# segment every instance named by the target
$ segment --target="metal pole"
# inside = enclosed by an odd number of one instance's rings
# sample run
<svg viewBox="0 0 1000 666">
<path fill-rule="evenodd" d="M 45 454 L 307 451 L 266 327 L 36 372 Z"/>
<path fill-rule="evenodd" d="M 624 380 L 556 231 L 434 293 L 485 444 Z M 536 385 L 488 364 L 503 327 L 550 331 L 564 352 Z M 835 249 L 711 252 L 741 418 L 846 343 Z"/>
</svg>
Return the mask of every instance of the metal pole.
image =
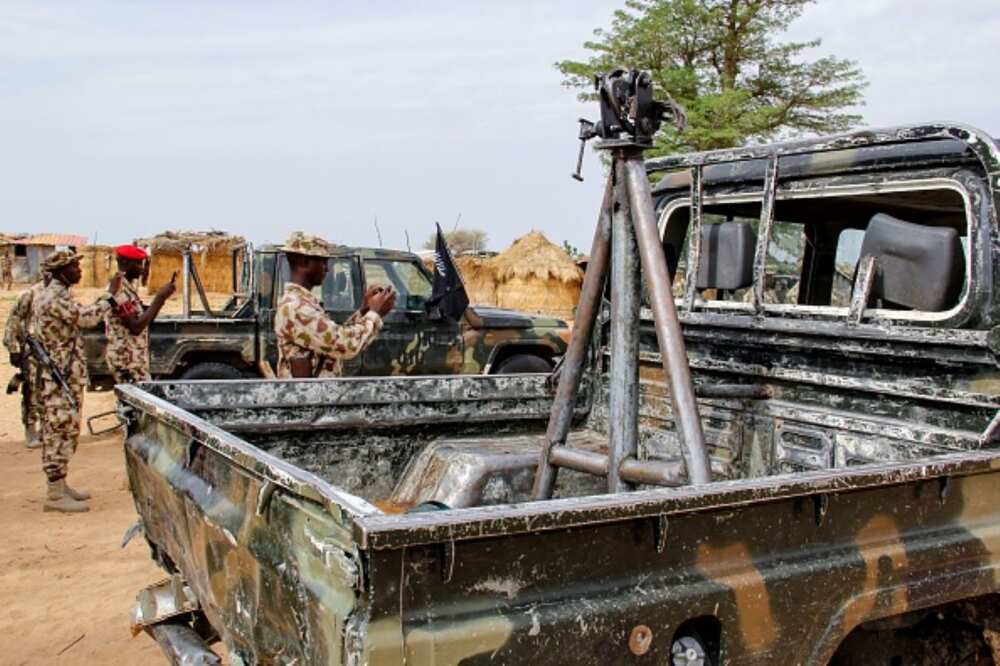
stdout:
<svg viewBox="0 0 1000 666">
<path fill-rule="evenodd" d="M 628 191 L 630 208 L 646 283 L 648 288 L 662 362 L 670 385 L 671 398 L 677 432 L 684 452 L 691 484 L 699 485 L 711 482 L 710 467 L 705 445 L 682 333 L 675 306 L 664 253 L 657 226 L 650 188 L 642 158 L 641 148 L 622 151 L 619 168 L 623 170 Z"/>
<path fill-rule="evenodd" d="M 182 316 L 189 319 L 191 308 L 191 294 L 190 275 L 191 257 L 189 248 L 182 251 Z"/>
<path fill-rule="evenodd" d="M 612 176 L 616 175 L 612 208 L 611 293 L 609 419 L 609 461 L 607 473 L 608 492 L 615 493 L 631 489 L 635 485 L 622 480 L 620 473 L 621 460 L 635 456 L 638 437 L 638 365 L 640 312 L 639 259 L 624 176 L 613 171 Z M 616 166 L 621 160 L 615 159 Z"/>
<path fill-rule="evenodd" d="M 536 501 L 551 498 L 556 477 L 556 468 L 549 461 L 551 447 L 565 443 L 572 421 L 577 394 L 593 332 L 594 325 L 600 308 L 608 266 L 610 248 L 611 204 L 613 181 L 609 176 L 592 245 L 590 258 L 584 278 L 570 343 L 565 355 L 547 429 L 545 441 L 534 480 L 532 496 Z"/>
</svg>

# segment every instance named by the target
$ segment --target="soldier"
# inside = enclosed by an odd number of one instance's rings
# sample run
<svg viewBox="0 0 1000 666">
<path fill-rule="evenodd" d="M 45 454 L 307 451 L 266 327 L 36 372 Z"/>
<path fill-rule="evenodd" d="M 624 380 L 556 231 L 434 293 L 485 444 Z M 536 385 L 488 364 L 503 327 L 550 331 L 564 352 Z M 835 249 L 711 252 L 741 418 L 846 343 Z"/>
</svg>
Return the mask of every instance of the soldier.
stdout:
<svg viewBox="0 0 1000 666">
<path fill-rule="evenodd" d="M 5 245 L 0 248 L 0 280 L 4 285 L 6 290 L 11 290 L 13 281 L 13 258 L 11 255 L 9 245 Z"/>
<path fill-rule="evenodd" d="M 328 270 L 328 258 L 334 254 L 334 248 L 323 239 L 295 231 L 282 249 L 286 252 L 290 269 L 290 279 L 278 304 L 275 316 L 275 331 L 277 336 L 278 356 L 277 376 L 282 378 L 297 377 L 336 377 L 342 375 L 342 361 L 357 356 L 374 340 L 382 326 L 382 317 L 392 309 L 396 296 L 394 290 L 372 287 L 366 292 L 360 309 L 349 317 L 344 325 L 338 325 L 328 317 L 321 303 L 312 293 L 312 289 L 322 284 Z"/>
<path fill-rule="evenodd" d="M 42 461 L 48 484 L 48 491 L 44 511 L 81 512 L 90 510 L 85 500 L 90 498 L 89 493 L 72 489 L 66 482 L 68 463 L 77 448 L 84 389 L 88 381 L 81 328 L 96 326 L 110 309 L 117 305 L 122 276 L 117 273 L 111 280 L 107 292 L 94 304 L 84 307 L 70 296 L 69 287 L 79 282 L 82 275 L 79 264 L 80 256 L 69 250 L 60 250 L 47 257 L 42 268 L 52 274 L 52 281 L 35 298 L 33 311 L 35 319 L 33 331 L 56 368 L 39 367 L 39 398 L 42 416 Z M 68 392 L 57 379 L 56 372 L 60 373 L 68 388 Z"/>
<path fill-rule="evenodd" d="M 176 274 L 158 290 L 148 308 L 144 307 L 139 297 L 130 283 L 145 276 L 147 253 L 140 248 L 132 245 L 117 246 L 115 253 L 119 271 L 124 277 L 120 302 L 114 309 L 105 314 L 105 327 L 107 340 L 106 361 L 117 384 L 147 381 L 151 378 L 149 370 L 149 338 L 148 327 L 158 314 L 165 302 L 176 290 Z"/>
<path fill-rule="evenodd" d="M 22 422 L 24 426 L 26 447 L 30 449 L 40 447 L 42 442 L 39 438 L 41 419 L 39 411 L 39 403 L 34 393 L 37 389 L 37 366 L 30 352 L 26 347 L 26 336 L 32 333 L 33 311 L 34 299 L 48 284 L 51 278 L 49 272 L 42 272 L 42 279 L 20 294 L 11 311 L 5 324 L 3 342 L 8 351 L 11 365 L 19 370 L 8 386 L 7 393 L 12 393 L 20 388 L 22 395 Z"/>
</svg>

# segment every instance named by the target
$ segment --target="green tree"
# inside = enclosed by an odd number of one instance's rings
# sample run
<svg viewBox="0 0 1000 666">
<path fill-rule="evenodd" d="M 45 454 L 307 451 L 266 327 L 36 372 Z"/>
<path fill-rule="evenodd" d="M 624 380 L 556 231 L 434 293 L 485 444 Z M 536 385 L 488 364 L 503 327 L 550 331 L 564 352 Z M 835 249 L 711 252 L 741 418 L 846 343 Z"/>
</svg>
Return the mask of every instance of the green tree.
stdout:
<svg viewBox="0 0 1000 666">
<path fill-rule="evenodd" d="M 575 260 L 580 259 L 583 255 L 583 253 L 579 251 L 579 249 L 572 245 L 568 240 L 564 240 L 562 244 L 562 249 L 569 255 L 571 259 Z"/>
<path fill-rule="evenodd" d="M 820 44 L 820 39 L 804 42 L 779 41 L 781 34 L 812 0 L 626 0 L 626 8 L 615 12 L 609 28 L 594 30 L 595 39 L 584 44 L 594 54 L 585 61 L 566 60 L 556 63 L 567 87 L 582 88 L 581 99 L 593 99 L 593 75 L 621 66 L 650 70 L 657 90 L 668 92 L 688 113 L 688 126 L 682 133 L 665 126 L 653 154 L 732 147 L 750 142 L 770 140 L 794 134 L 844 131 L 860 122 L 862 117 L 847 110 L 862 103 L 862 91 L 867 83 L 856 62 L 829 56 L 808 61 L 806 52 Z"/>
<path fill-rule="evenodd" d="M 471 229 L 458 229 L 454 231 L 444 233 L 445 239 L 451 253 L 455 254 L 459 254 L 467 252 L 481 252 L 487 249 L 488 236 L 484 231 Z M 433 233 L 424 243 L 424 249 L 432 250 L 436 248 L 437 234 Z"/>
</svg>

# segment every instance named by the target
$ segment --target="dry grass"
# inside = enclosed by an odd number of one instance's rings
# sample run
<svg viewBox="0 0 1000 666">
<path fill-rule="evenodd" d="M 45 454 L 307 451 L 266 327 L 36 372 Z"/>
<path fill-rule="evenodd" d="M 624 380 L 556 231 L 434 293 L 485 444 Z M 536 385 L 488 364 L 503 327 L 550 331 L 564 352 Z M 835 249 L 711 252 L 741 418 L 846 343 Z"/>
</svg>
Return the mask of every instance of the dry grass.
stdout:
<svg viewBox="0 0 1000 666">
<path fill-rule="evenodd" d="M 504 252 L 490 260 L 496 283 L 496 303 L 500 307 L 541 314 L 547 314 L 570 320 L 579 299 L 583 272 L 564 250 L 550 242 L 541 233 L 533 231 L 517 240 Z"/>
</svg>

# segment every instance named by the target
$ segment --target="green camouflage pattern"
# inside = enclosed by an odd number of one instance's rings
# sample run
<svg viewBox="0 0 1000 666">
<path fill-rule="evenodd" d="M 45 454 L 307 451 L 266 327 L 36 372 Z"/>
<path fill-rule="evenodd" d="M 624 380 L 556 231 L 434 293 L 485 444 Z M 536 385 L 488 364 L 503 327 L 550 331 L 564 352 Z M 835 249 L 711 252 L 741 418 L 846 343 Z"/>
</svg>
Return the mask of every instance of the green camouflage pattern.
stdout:
<svg viewBox="0 0 1000 666">
<path fill-rule="evenodd" d="M 500 370 L 507 359 L 520 355 L 542 360 L 536 369 L 551 369 L 568 345 L 570 329 L 564 321 L 550 317 L 472 305 L 460 322 L 428 318 L 419 299 L 407 304 L 404 294 L 384 320 L 384 326 L 373 343 L 360 355 L 343 363 L 344 376 L 486 374 Z M 277 368 L 278 358 L 274 324 L 275 311 L 287 273 L 287 265 L 280 247 L 265 246 L 254 253 L 254 276 L 255 298 L 210 317 L 195 315 L 188 319 L 172 316 L 159 316 L 149 327 L 150 372 L 154 378 L 176 378 L 204 363 L 228 365 L 244 377 L 260 376 L 261 360 Z M 366 265 L 373 264 L 404 272 L 413 280 L 426 281 L 426 289 L 430 290 L 430 279 L 416 255 L 407 252 L 370 248 L 331 246 L 336 264 L 347 268 L 345 284 L 338 284 L 338 271 L 332 270 L 321 290 L 326 312 L 341 325 L 357 310 L 368 282 Z M 106 341 L 102 331 L 88 331 L 85 341 L 91 385 L 104 389 L 114 383 L 104 358 Z"/>
<path fill-rule="evenodd" d="M 908 177 L 949 177 L 967 198 L 970 221 L 968 280 L 960 307 L 934 318 L 902 320 L 875 313 L 856 322 L 790 310 L 720 313 L 682 304 L 679 310 L 713 474 L 713 484 L 607 493 L 579 481 L 579 473 L 560 471 L 553 500 L 531 502 L 510 457 L 528 445 L 540 450 L 554 385 L 545 375 L 349 378 L 318 381 L 161 382 L 117 388 L 129 424 L 125 447 L 129 482 L 154 558 L 189 583 L 233 664 L 674 664 L 674 647 L 694 639 L 711 664 L 989 663 L 997 654 L 1000 613 L 1000 454 L 995 437 L 1000 401 L 997 219 L 995 146 L 980 134 L 962 139 L 987 156 L 938 143 L 945 132 L 923 126 L 862 133 L 842 142 L 848 155 L 817 155 L 816 165 L 844 162 L 817 182 L 863 181 L 873 188 Z M 638 458 L 681 462 L 669 395 L 649 311 L 642 313 Z M 572 433 L 589 441 L 608 441 L 607 348 L 591 358 Z M 417 511 L 387 500 L 408 481 L 437 493 L 456 484 L 476 487 L 481 504 Z M 927 144 L 885 145 L 879 160 L 849 162 L 857 143 L 926 140 Z M 713 385 L 760 387 L 759 397 L 705 397 Z M 413 462 L 433 446 L 452 464 L 420 467 Z M 470 475 L 478 459 L 491 473 Z M 739 193 L 738 181 L 717 185 Z M 482 441 L 496 444 L 484 458 Z M 751 178 L 742 186 L 760 192 Z M 608 340 L 605 321 L 598 342 Z"/>
</svg>

